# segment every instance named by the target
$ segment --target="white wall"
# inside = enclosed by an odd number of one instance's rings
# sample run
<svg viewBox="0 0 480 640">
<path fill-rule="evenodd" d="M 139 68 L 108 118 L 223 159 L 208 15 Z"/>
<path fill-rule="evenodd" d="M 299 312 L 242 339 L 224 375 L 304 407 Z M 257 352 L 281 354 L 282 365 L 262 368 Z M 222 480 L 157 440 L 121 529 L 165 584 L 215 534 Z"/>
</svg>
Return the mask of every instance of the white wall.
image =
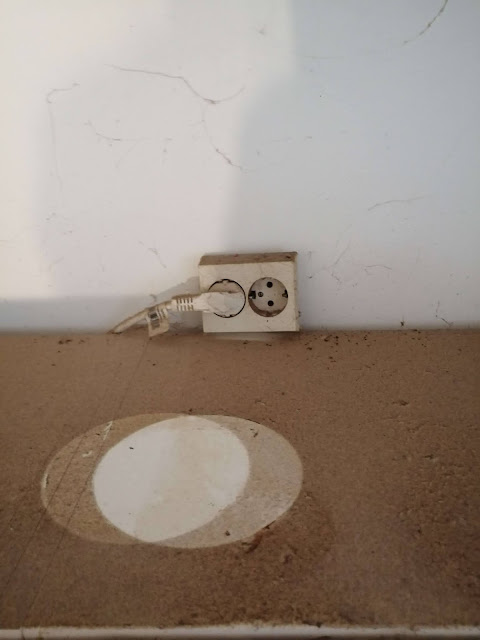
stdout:
<svg viewBox="0 0 480 640">
<path fill-rule="evenodd" d="M 469 0 L 2 0 L 0 7 L 0 72 L 2 77 L 0 175 L 0 323 L 5 329 L 106 329 L 155 298 L 195 285 L 196 266 L 202 253 L 259 250 L 299 250 L 300 258 L 299 286 L 304 327 L 422 327 L 480 325 L 480 87 L 480 2 Z"/>
</svg>

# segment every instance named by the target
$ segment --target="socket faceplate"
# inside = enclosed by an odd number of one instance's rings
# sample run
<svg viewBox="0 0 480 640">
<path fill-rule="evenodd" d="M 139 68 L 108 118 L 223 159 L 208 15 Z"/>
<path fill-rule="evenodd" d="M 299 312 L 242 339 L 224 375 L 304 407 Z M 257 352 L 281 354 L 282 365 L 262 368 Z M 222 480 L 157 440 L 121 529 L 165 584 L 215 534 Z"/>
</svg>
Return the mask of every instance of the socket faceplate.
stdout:
<svg viewBox="0 0 480 640">
<path fill-rule="evenodd" d="M 279 253 L 216 255 L 203 256 L 199 265 L 199 276 L 201 292 L 209 291 L 215 284 L 228 279 L 238 284 L 248 298 L 248 302 L 237 316 L 227 318 L 208 313 L 203 314 L 203 332 L 253 332 L 276 331 L 299 331 L 296 279 L 296 252 Z M 272 295 L 268 296 L 271 289 Z"/>
</svg>

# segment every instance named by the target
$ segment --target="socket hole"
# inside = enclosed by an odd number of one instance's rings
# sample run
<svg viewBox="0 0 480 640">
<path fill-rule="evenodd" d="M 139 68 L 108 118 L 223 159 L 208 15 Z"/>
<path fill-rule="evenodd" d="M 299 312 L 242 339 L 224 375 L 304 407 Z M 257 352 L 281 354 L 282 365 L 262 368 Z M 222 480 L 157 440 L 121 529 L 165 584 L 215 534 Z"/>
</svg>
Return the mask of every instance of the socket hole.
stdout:
<svg viewBox="0 0 480 640">
<path fill-rule="evenodd" d="M 288 303 L 288 293 L 283 283 L 274 278 L 264 277 L 253 283 L 248 294 L 249 305 L 254 312 L 264 317 L 274 317 L 283 311 Z"/>
<path fill-rule="evenodd" d="M 239 314 L 243 309 L 245 305 L 245 293 L 242 287 L 236 282 L 232 280 L 227 279 L 223 279 L 212 284 L 208 291 L 228 292 L 233 293 L 242 293 L 244 298 L 243 303 L 239 308 L 233 310 L 229 313 L 222 314 L 218 313 L 215 314 L 216 316 L 224 318 L 230 318 L 235 316 Z"/>
</svg>

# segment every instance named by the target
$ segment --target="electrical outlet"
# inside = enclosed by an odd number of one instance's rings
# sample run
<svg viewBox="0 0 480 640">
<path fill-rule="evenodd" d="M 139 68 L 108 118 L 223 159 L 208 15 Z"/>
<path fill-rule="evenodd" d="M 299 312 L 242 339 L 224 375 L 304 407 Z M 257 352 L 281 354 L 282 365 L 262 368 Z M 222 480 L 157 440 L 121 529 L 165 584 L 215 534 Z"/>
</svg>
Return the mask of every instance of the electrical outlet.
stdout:
<svg viewBox="0 0 480 640">
<path fill-rule="evenodd" d="M 283 253 L 212 255 L 202 257 L 199 267 L 200 292 L 215 291 L 237 293 L 243 293 L 245 303 L 230 311 L 228 316 L 209 313 L 203 313 L 203 332 L 251 332 L 274 331 L 299 331 L 296 283 L 296 252 Z"/>
</svg>

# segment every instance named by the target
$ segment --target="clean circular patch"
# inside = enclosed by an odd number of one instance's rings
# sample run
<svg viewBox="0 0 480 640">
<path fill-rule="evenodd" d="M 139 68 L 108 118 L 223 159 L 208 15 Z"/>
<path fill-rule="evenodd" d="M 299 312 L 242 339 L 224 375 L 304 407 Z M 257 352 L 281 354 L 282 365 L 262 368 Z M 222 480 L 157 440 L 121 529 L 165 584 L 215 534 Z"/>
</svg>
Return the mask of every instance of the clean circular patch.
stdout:
<svg viewBox="0 0 480 640">
<path fill-rule="evenodd" d="M 77 535 L 94 541 L 132 544 L 153 543 L 182 548 L 193 548 L 215 546 L 249 538 L 284 514 L 291 506 L 300 492 L 302 481 L 302 464 L 295 450 L 285 438 L 275 431 L 263 425 L 231 416 L 190 416 L 174 414 L 138 415 L 114 421 L 95 428 L 72 440 L 52 459 L 43 477 L 41 491 L 44 506 L 55 521 Z"/>
<path fill-rule="evenodd" d="M 98 507 L 107 520 L 122 531 L 145 542 L 158 542 L 190 532 L 210 522 L 225 508 L 235 502 L 245 486 L 249 475 L 249 457 L 246 448 L 235 434 L 212 421 L 196 416 L 182 416 L 155 423 L 135 432 L 112 447 L 98 464 L 93 477 L 93 489 Z"/>
</svg>

